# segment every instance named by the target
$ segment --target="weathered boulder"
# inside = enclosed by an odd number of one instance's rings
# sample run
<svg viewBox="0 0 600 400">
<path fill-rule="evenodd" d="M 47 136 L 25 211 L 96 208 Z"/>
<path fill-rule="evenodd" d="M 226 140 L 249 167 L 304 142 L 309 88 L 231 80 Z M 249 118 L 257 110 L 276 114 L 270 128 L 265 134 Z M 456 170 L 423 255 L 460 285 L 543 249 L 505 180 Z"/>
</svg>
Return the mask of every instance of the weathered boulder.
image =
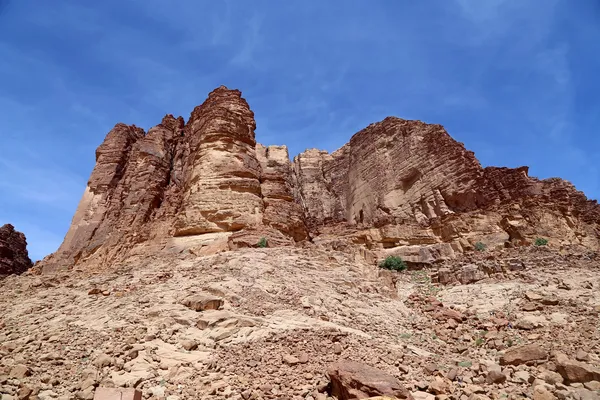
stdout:
<svg viewBox="0 0 600 400">
<path fill-rule="evenodd" d="M 473 283 L 485 278 L 485 274 L 481 271 L 477 265 L 473 264 L 469 264 L 462 267 L 459 275 L 459 281 L 464 284 Z"/>
<path fill-rule="evenodd" d="M 508 349 L 504 353 L 500 358 L 500 365 L 518 365 L 525 364 L 536 361 L 541 361 L 547 359 L 548 353 L 539 346 L 535 344 L 523 345 L 525 346 L 513 347 Z"/>
<path fill-rule="evenodd" d="M 195 311 L 216 310 L 220 309 L 223 306 L 224 302 L 221 298 L 215 296 L 204 294 L 195 294 L 187 297 L 182 300 L 181 304 Z"/>
<path fill-rule="evenodd" d="M 600 381 L 600 368 L 597 368 L 586 363 L 569 359 L 565 354 L 556 351 L 554 354 L 557 366 L 556 370 L 564 379 L 568 383 L 584 383 L 592 381 Z"/>
<path fill-rule="evenodd" d="M 138 390 L 131 388 L 118 388 L 98 387 L 95 391 L 93 399 L 96 400 L 142 400 L 142 392 Z"/>
<path fill-rule="evenodd" d="M 328 372 L 331 382 L 331 394 L 341 400 L 364 399 L 376 396 L 388 396 L 403 399 L 413 399 L 411 393 L 394 377 L 381 370 L 360 363 L 349 361 L 340 361 L 332 365 L 328 368 Z"/>
<path fill-rule="evenodd" d="M 32 266 L 32 263 L 28 255 L 26 238 L 24 234 L 15 230 L 15 228 L 10 224 L 5 224 L 0 229 L 0 276 L 14 274 L 19 274 L 24 272 Z"/>
</svg>

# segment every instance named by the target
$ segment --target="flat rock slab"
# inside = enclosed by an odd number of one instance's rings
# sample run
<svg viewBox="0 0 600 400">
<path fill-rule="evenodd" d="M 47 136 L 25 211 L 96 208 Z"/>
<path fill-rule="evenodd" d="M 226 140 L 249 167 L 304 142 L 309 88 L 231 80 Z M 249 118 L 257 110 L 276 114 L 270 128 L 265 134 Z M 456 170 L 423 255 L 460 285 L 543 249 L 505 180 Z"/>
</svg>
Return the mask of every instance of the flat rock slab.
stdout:
<svg viewBox="0 0 600 400">
<path fill-rule="evenodd" d="M 94 396 L 94 400 L 142 400 L 142 392 L 134 389 L 114 388 L 98 387 L 95 392 Z"/>
</svg>

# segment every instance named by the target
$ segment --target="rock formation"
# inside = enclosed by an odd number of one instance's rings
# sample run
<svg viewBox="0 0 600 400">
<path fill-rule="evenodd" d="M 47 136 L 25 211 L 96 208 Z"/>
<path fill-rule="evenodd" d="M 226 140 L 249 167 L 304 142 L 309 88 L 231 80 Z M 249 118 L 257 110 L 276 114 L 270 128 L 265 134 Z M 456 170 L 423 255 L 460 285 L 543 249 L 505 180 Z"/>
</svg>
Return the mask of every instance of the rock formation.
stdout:
<svg viewBox="0 0 600 400">
<path fill-rule="evenodd" d="M 548 238 L 552 246 L 577 245 L 592 249 L 600 248 L 600 205 L 588 200 L 569 183 L 559 179 L 540 180 L 529 177 L 527 167 L 512 169 L 481 166 L 472 152 L 451 138 L 442 126 L 389 117 L 356 133 L 345 146 L 333 153 L 312 149 L 299 154 L 290 162 L 286 146 L 264 146 L 255 142 L 255 117 L 239 91 L 220 87 L 210 93 L 206 101 L 194 109 L 188 121 L 167 115 L 160 124 L 146 133 L 138 127 L 116 124 L 96 152 L 96 164 L 65 240 L 57 252 L 45 259 L 42 264 L 45 270 L 65 268 L 90 260 L 106 266 L 132 252 L 139 245 L 162 249 L 200 243 L 211 252 L 255 245 L 263 236 L 271 246 L 288 245 L 308 240 L 327 246 L 338 246 L 340 241 L 382 254 L 399 254 L 409 262 L 426 263 L 454 257 L 481 242 L 494 248 L 530 244 L 537 237 Z M 206 246 L 207 237 L 221 244 Z"/>
<path fill-rule="evenodd" d="M 13 226 L 9 224 L 5 224 L 0 229 L 0 276 L 23 273 L 33 265 L 28 255 L 26 238 L 24 234 L 15 230 Z"/>
<path fill-rule="evenodd" d="M 323 233 L 340 232 L 339 223 L 352 227 L 350 237 L 356 243 L 365 243 L 370 247 L 383 247 L 414 262 L 427 262 L 446 257 L 453 257 L 454 253 L 471 249 L 478 240 L 490 246 L 529 245 L 538 237 L 549 238 L 554 245 L 576 244 L 595 249 L 600 248 L 600 207 L 596 201 L 589 201 L 569 183 L 560 179 L 539 180 L 528 176 L 528 168 L 483 168 L 472 153 L 450 137 L 442 126 L 390 117 L 381 122 L 373 124 L 353 136 L 348 144 L 332 154 L 310 149 L 294 158 L 298 197 L 305 210 L 307 224 L 312 232 Z"/>
</svg>

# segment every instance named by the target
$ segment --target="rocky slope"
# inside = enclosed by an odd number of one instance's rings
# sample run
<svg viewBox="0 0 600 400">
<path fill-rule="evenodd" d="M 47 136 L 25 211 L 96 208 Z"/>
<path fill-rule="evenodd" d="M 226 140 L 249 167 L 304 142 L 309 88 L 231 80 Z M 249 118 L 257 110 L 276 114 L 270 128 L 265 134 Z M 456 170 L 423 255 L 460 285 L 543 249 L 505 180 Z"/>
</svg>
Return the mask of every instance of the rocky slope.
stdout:
<svg viewBox="0 0 600 400">
<path fill-rule="evenodd" d="M 548 248 L 530 247 L 468 254 L 445 264 L 446 271 L 416 270 L 398 273 L 381 270 L 347 253 L 313 246 L 239 250 L 201 257 L 172 248 L 161 253 L 136 255 L 100 274 L 85 267 L 50 275 L 25 274 L 0 281 L 0 391 L 3 399 L 92 399 L 98 387 L 135 387 L 147 399 L 256 399 L 322 400 L 331 399 L 345 400 L 383 393 L 428 400 L 553 399 L 600 399 L 600 273 L 597 253 L 557 253 Z M 436 279 L 455 275 L 467 285 L 436 285 Z"/>
<path fill-rule="evenodd" d="M 482 168 L 473 153 L 451 138 L 441 126 L 391 117 L 371 125 L 353 136 L 348 144 L 332 154 L 314 149 L 301 153 L 290 162 L 286 146 L 264 146 L 256 143 L 254 115 L 239 91 L 220 87 L 211 93 L 205 102 L 194 109 L 188 121 L 168 115 L 146 133 L 138 127 L 117 124 L 96 151 L 96 164 L 65 240 L 57 252 L 41 263 L 46 272 L 88 261 L 105 267 L 121 259 L 141 243 L 153 243 L 156 249 L 171 245 L 174 238 L 185 237 L 197 244 L 196 251 L 202 254 L 255 245 L 264 236 L 271 246 L 287 245 L 309 240 L 338 247 L 340 240 L 349 245 L 360 245 L 378 256 L 397 253 L 415 264 L 454 258 L 480 241 L 491 248 L 530 244 L 537 237 L 548 238 L 553 246 L 577 244 L 590 249 L 600 249 L 600 206 L 561 179 L 539 180 L 529 177 L 526 168 Z"/>
<path fill-rule="evenodd" d="M 15 230 L 13 226 L 9 224 L 5 224 L 0 229 L 0 276 L 23 273 L 33 265 L 28 255 L 26 238 L 24 234 Z"/>
</svg>

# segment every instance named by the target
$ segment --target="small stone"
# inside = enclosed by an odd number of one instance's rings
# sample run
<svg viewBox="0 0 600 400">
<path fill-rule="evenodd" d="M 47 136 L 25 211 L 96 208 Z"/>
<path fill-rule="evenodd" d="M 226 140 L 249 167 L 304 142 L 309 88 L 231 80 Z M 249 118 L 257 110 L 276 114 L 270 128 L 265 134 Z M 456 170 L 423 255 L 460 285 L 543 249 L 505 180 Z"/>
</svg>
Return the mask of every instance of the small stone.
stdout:
<svg viewBox="0 0 600 400">
<path fill-rule="evenodd" d="M 242 392 L 241 395 L 244 400 L 246 400 L 250 399 L 252 395 L 252 391 L 248 389 Z"/>
<path fill-rule="evenodd" d="M 292 366 L 297 364 L 301 361 L 297 358 L 291 355 L 284 355 L 283 357 L 283 361 L 287 364 Z"/>
<path fill-rule="evenodd" d="M 589 361 L 590 358 L 588 353 L 580 349 L 581 350 L 578 350 L 575 357 L 577 361 Z"/>
<path fill-rule="evenodd" d="M 309 357 L 307 353 L 301 353 L 299 357 L 298 356 L 299 362 L 299 363 L 304 364 L 308 362 L 309 361 Z"/>
<path fill-rule="evenodd" d="M 494 383 L 495 384 L 500 384 L 505 382 L 507 378 L 506 377 L 501 371 L 494 369 L 490 371 L 489 371 L 486 378 L 486 382 L 490 384 Z"/>
<path fill-rule="evenodd" d="M 554 385 L 558 383 L 563 383 L 564 379 L 563 378 L 559 373 L 552 371 L 544 371 L 538 375 L 538 378 L 549 384 Z"/>
<path fill-rule="evenodd" d="M 529 382 L 531 378 L 530 374 L 527 371 L 521 370 L 520 371 L 516 371 L 513 376 L 514 377 L 514 381 L 519 382 L 525 383 L 529 383 Z"/>
<path fill-rule="evenodd" d="M 164 398 L 165 396 L 165 387 L 163 386 L 154 386 L 149 389 L 153 396 L 159 398 Z"/>
<path fill-rule="evenodd" d="M 433 375 L 438 369 L 437 365 L 434 363 L 428 362 L 430 363 L 426 363 L 423 367 L 426 373 Z"/>
<path fill-rule="evenodd" d="M 76 394 L 76 397 L 81 400 L 92 400 L 96 398 L 96 397 L 93 386 L 91 386 L 86 388 L 86 389 L 81 391 Z"/>
<path fill-rule="evenodd" d="M 181 340 L 180 343 L 182 346 L 186 351 L 190 351 L 194 350 L 198 348 L 198 344 L 193 340 Z"/>
<path fill-rule="evenodd" d="M 110 366 L 113 364 L 113 359 L 109 356 L 108 355 L 103 353 L 104 354 L 101 354 L 94 360 L 93 365 L 99 368 Z"/>
<path fill-rule="evenodd" d="M 571 290 L 571 286 L 566 283 L 563 281 L 562 280 L 558 286 L 557 285 L 558 289 L 567 290 Z"/>
<path fill-rule="evenodd" d="M 20 400 L 28 400 L 32 394 L 33 392 L 33 390 L 27 386 L 23 386 L 18 390 L 17 394 L 17 398 Z"/>
<path fill-rule="evenodd" d="M 187 297 L 182 300 L 181 304 L 195 311 L 216 310 L 220 309 L 223 306 L 224 302 L 221 298 L 215 296 L 202 294 L 196 294 Z"/>
<path fill-rule="evenodd" d="M 142 400 L 142 392 L 138 390 L 130 388 L 116 388 L 98 387 L 95 392 L 93 399 L 96 400 L 111 400 L 115 399 L 128 400 Z"/>
<path fill-rule="evenodd" d="M 260 386 L 260 390 L 264 393 L 270 393 L 273 388 L 273 385 L 269 384 L 265 384 Z"/>
<path fill-rule="evenodd" d="M 453 368 L 451 369 L 450 369 L 446 376 L 446 378 L 450 380 L 450 381 L 454 381 L 456 378 L 458 374 L 458 369 L 454 368 Z"/>
<path fill-rule="evenodd" d="M 429 390 L 433 393 L 437 395 L 439 395 L 447 393 L 450 391 L 450 384 L 444 379 L 440 377 L 436 377 L 429 385 Z"/>
<path fill-rule="evenodd" d="M 26 366 L 21 364 L 17 364 L 19 365 L 16 365 L 10 370 L 9 375 L 10 377 L 18 379 L 22 379 L 30 375 L 31 373 L 30 369 Z"/>
<path fill-rule="evenodd" d="M 592 391 L 599 391 L 600 393 L 600 382 L 598 381 L 590 381 L 584 383 L 584 387 Z"/>
<path fill-rule="evenodd" d="M 415 400 L 435 400 L 436 398 L 436 396 L 432 394 L 425 392 L 421 391 L 417 391 L 411 393 L 414 399 Z"/>
<path fill-rule="evenodd" d="M 96 382 L 97 381 L 93 378 L 88 378 L 82 382 L 80 386 L 80 389 L 83 390 L 87 389 L 87 388 L 95 386 Z"/>
<path fill-rule="evenodd" d="M 534 387 L 533 396 L 533 400 L 553 400 L 557 399 L 548 389 L 541 385 Z"/>
<path fill-rule="evenodd" d="M 338 355 L 341 354 L 343 350 L 341 344 L 336 342 L 333 347 L 333 350 L 334 354 Z"/>
</svg>

